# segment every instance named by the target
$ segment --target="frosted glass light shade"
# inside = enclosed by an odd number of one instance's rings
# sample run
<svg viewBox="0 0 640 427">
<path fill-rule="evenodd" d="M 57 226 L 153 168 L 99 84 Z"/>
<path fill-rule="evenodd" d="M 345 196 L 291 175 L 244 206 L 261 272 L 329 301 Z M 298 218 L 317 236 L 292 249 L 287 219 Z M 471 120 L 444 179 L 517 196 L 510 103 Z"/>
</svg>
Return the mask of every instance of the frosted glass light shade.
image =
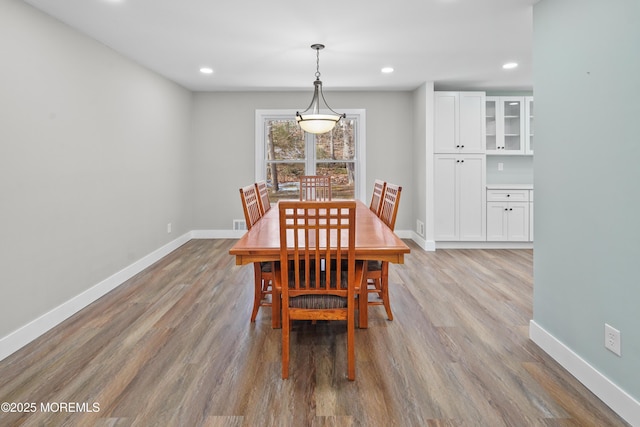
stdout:
<svg viewBox="0 0 640 427">
<path fill-rule="evenodd" d="M 341 115 L 321 114 L 298 114 L 296 117 L 298 123 L 303 130 L 309 133 L 318 134 L 325 133 L 331 131 L 342 116 Z"/>
</svg>

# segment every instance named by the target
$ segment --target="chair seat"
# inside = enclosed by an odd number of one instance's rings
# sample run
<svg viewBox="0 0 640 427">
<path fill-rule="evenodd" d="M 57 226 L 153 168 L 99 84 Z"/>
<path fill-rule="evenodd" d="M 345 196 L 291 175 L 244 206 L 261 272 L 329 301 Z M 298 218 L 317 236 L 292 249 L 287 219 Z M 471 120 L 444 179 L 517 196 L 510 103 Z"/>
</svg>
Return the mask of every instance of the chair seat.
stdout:
<svg viewBox="0 0 640 427">
<path fill-rule="evenodd" d="M 289 306 L 292 308 L 315 309 L 333 309 L 346 308 L 348 303 L 347 298 L 334 295 L 300 295 L 302 296 L 292 297 L 289 300 Z"/>
<path fill-rule="evenodd" d="M 382 269 L 382 263 L 381 261 L 369 260 L 367 263 L 367 269 L 369 272 L 376 271 L 381 271 Z"/>
</svg>

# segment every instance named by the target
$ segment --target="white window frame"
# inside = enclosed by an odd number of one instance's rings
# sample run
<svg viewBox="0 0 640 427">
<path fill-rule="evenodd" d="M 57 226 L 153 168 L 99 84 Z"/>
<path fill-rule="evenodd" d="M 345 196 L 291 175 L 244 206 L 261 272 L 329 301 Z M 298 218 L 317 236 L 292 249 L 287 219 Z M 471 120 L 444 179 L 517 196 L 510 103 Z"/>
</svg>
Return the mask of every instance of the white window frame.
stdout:
<svg viewBox="0 0 640 427">
<path fill-rule="evenodd" d="M 284 109 L 257 109 L 255 113 L 255 181 L 266 179 L 266 163 L 265 159 L 266 139 L 266 134 L 265 121 L 271 119 L 295 119 L 296 110 Z M 354 190 L 355 198 L 365 202 L 366 193 L 366 153 L 365 149 L 366 145 L 366 109 L 349 109 L 347 110 L 340 110 L 341 113 L 346 113 L 347 117 L 357 118 L 355 130 L 356 136 L 355 140 L 356 150 L 355 158 L 356 176 L 355 186 Z M 311 153 L 307 152 L 307 165 L 311 164 L 311 170 L 315 170 L 316 161 L 315 150 L 310 150 L 310 144 L 305 144 L 306 149 L 311 151 Z M 315 138 L 310 134 L 305 134 L 305 142 L 310 138 Z"/>
</svg>

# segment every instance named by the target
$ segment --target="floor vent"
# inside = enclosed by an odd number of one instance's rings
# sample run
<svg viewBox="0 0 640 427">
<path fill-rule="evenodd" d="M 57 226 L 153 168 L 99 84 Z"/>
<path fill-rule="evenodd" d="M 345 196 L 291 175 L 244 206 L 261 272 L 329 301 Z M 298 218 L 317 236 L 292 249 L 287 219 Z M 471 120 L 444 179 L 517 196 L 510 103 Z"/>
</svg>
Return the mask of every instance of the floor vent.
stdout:
<svg viewBox="0 0 640 427">
<path fill-rule="evenodd" d="M 235 219 L 233 221 L 233 230 L 247 230 L 246 222 L 245 220 Z"/>
</svg>

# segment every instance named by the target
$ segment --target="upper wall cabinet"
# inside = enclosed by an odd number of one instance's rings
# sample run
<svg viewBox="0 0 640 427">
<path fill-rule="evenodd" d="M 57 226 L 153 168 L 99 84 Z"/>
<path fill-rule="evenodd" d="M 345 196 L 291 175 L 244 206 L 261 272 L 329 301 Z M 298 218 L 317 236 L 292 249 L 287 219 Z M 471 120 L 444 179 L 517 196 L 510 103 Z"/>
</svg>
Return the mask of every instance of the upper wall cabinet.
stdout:
<svg viewBox="0 0 640 427">
<path fill-rule="evenodd" d="M 485 92 L 440 92 L 436 91 L 435 96 L 435 122 L 434 127 L 435 153 L 477 153 L 481 154 L 485 152 Z"/>
<path fill-rule="evenodd" d="M 525 141 L 526 137 L 525 126 L 525 97 L 498 97 L 488 96 L 486 99 L 486 120 L 485 124 L 486 128 L 486 154 L 493 154 L 508 155 L 511 154 L 525 154 Z"/>
</svg>

